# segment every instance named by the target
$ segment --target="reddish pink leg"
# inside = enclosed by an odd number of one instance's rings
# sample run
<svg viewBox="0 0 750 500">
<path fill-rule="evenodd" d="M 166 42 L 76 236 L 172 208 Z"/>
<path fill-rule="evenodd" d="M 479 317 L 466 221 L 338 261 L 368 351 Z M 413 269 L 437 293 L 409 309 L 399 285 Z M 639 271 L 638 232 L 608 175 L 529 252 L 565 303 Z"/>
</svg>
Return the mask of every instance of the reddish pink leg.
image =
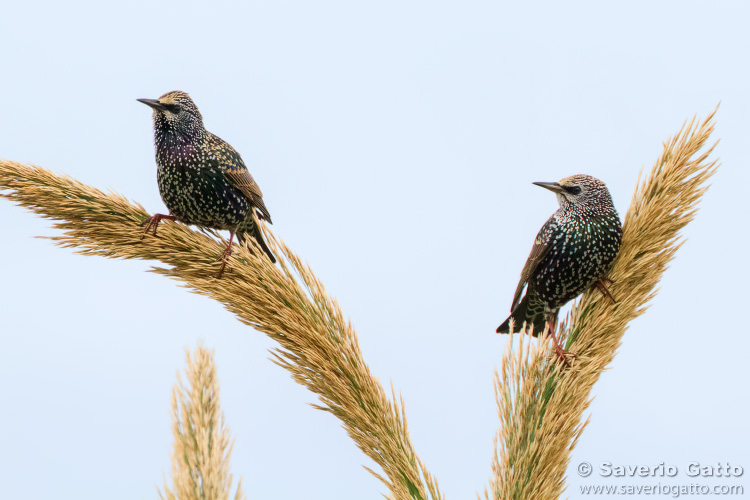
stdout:
<svg viewBox="0 0 750 500">
<path fill-rule="evenodd" d="M 158 225 L 161 220 L 169 220 L 174 221 L 176 220 L 175 216 L 169 215 L 160 214 L 156 214 L 151 217 L 145 220 L 141 225 L 146 225 L 146 228 L 141 236 L 141 240 L 146 236 L 151 229 L 153 229 L 153 235 L 156 236 L 157 229 Z"/>
<path fill-rule="evenodd" d="M 600 290 L 602 294 L 610 298 L 615 305 L 617 302 L 611 293 L 606 286 L 605 281 L 611 283 L 615 283 L 607 277 L 600 277 L 593 285 Z"/>
<path fill-rule="evenodd" d="M 568 357 L 576 358 L 576 355 L 568 351 L 565 351 L 561 346 L 555 334 L 555 321 L 548 321 L 549 332 L 553 340 L 556 354 L 561 361 L 568 367 L 572 366 L 572 364 Z"/>
<path fill-rule="evenodd" d="M 217 279 L 222 276 L 226 266 L 228 260 L 232 253 L 232 245 L 234 234 L 234 232 L 230 232 L 230 239 L 227 247 L 224 252 L 222 259 L 222 264 L 218 274 Z"/>
</svg>

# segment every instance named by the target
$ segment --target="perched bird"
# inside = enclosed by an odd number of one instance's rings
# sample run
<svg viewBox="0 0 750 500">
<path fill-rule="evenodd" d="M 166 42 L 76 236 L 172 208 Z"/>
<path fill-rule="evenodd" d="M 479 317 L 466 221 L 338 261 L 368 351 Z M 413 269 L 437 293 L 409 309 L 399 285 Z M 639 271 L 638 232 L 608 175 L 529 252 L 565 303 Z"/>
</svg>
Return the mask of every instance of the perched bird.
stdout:
<svg viewBox="0 0 750 500">
<path fill-rule="evenodd" d="M 201 113 L 187 93 L 180 91 L 171 91 L 156 99 L 137 99 L 153 109 L 153 115 L 158 185 L 162 199 L 171 215 L 156 214 L 147 221 L 144 237 L 152 228 L 154 236 L 160 220 L 165 219 L 217 229 L 230 231 L 230 240 L 223 257 L 219 277 L 223 272 L 232 250 L 232 242 L 235 232 L 241 243 L 247 235 L 254 238 L 273 263 L 277 262 L 263 238 L 256 216 L 272 224 L 271 217 L 263 201 L 261 190 L 246 167 L 241 157 L 229 144 L 205 129 Z"/>
<path fill-rule="evenodd" d="M 535 182 L 535 184 L 556 193 L 560 207 L 547 221 L 539 231 L 523 270 L 513 298 L 510 317 L 497 328 L 497 333 L 509 333 L 511 319 L 517 329 L 526 323 L 527 327 L 533 326 L 533 335 L 537 336 L 544 331 L 546 322 L 553 339 L 558 356 L 567 363 L 566 355 L 555 336 L 555 327 L 559 310 L 563 305 L 580 294 L 592 285 L 596 285 L 606 296 L 615 301 L 603 281 L 609 281 L 606 275 L 620 248 L 622 233 L 622 226 L 608 190 L 602 181 L 587 175 L 575 175 L 556 182 Z"/>
</svg>

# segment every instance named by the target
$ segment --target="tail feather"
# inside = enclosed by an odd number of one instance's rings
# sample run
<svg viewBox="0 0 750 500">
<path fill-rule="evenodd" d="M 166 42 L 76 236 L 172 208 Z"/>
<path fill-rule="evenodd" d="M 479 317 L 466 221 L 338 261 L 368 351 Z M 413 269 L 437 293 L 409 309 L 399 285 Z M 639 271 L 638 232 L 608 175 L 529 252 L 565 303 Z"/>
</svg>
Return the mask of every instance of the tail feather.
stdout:
<svg viewBox="0 0 750 500">
<path fill-rule="evenodd" d="M 533 325 L 533 336 L 537 337 L 540 333 L 544 331 L 545 323 L 545 318 L 543 308 L 533 307 L 529 309 L 530 294 L 526 293 L 522 299 L 512 311 L 510 316 L 497 328 L 496 332 L 505 334 L 510 333 L 510 322 L 513 321 L 514 325 L 514 331 L 520 331 L 526 322 L 527 329 Z"/>
<path fill-rule="evenodd" d="M 516 324 L 515 320 L 511 314 L 496 330 L 496 333 L 501 333 L 505 334 L 510 333 L 510 323 L 512 319 L 514 322 L 514 331 L 516 328 Z"/>
<path fill-rule="evenodd" d="M 273 263 L 276 263 L 276 259 L 264 239 L 258 222 L 254 221 L 246 226 L 242 232 L 238 231 L 237 236 L 240 243 L 244 243 L 246 237 L 249 236 L 255 239 L 255 240 Z"/>
</svg>

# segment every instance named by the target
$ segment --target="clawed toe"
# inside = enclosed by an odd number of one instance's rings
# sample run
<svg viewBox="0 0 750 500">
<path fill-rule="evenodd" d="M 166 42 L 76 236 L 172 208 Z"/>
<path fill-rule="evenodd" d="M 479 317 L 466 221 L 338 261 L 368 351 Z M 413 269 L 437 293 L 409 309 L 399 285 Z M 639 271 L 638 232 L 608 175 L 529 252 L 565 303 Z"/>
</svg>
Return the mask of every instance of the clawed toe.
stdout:
<svg viewBox="0 0 750 500">
<path fill-rule="evenodd" d="M 149 232 L 153 227 L 153 236 L 156 236 L 159 223 L 162 219 L 175 221 L 177 217 L 170 215 L 158 214 L 154 214 L 154 215 L 143 220 L 140 225 L 146 227 L 142 234 L 140 239 L 143 240 L 144 238 Z"/>
<path fill-rule="evenodd" d="M 605 281 L 609 282 L 610 284 L 614 283 L 612 280 L 606 277 L 600 277 L 594 284 L 595 287 L 600 290 L 602 294 L 606 296 L 615 304 L 618 303 L 614 297 L 609 290 L 605 283 Z"/>
<path fill-rule="evenodd" d="M 140 225 L 143 226 L 145 225 L 146 227 L 142 234 L 140 239 L 143 240 L 149 232 L 153 227 L 153 235 L 156 236 L 156 229 L 158 225 L 159 220 L 156 215 L 154 215 L 143 220 Z"/>
<path fill-rule="evenodd" d="M 572 352 L 563 350 L 560 346 L 555 346 L 555 353 L 558 360 L 562 362 L 566 367 L 572 367 L 573 361 L 578 358 L 577 354 Z"/>
</svg>

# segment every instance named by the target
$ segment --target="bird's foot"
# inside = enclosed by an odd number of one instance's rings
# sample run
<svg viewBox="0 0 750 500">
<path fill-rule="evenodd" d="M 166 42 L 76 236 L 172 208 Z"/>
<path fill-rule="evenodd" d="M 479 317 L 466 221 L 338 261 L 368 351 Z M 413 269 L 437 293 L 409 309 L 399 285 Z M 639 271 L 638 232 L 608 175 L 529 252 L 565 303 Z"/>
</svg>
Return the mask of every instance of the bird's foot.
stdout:
<svg viewBox="0 0 750 500">
<path fill-rule="evenodd" d="M 572 367 L 573 361 L 578 357 L 576 354 L 569 351 L 566 351 L 556 344 L 555 347 L 555 354 L 558 359 L 567 367 Z"/>
<path fill-rule="evenodd" d="M 555 333 L 555 321 L 549 320 L 547 326 L 547 331 L 550 335 L 552 339 L 555 351 L 555 354 L 560 361 L 567 367 L 571 367 L 573 360 L 577 358 L 577 355 L 571 352 L 564 350 L 561 346 Z"/>
<path fill-rule="evenodd" d="M 141 222 L 141 226 L 146 226 L 146 227 L 140 239 L 142 240 L 148 233 L 151 230 L 153 230 L 153 236 L 156 236 L 157 229 L 158 225 L 161 220 L 168 220 L 175 221 L 177 217 L 170 215 L 157 214 L 145 219 Z"/>
<path fill-rule="evenodd" d="M 608 297 L 614 304 L 618 303 L 609 290 L 605 283 L 605 281 L 613 284 L 614 282 L 610 279 L 605 276 L 598 279 L 594 284 L 595 287 L 600 290 L 602 294 Z"/>
</svg>

